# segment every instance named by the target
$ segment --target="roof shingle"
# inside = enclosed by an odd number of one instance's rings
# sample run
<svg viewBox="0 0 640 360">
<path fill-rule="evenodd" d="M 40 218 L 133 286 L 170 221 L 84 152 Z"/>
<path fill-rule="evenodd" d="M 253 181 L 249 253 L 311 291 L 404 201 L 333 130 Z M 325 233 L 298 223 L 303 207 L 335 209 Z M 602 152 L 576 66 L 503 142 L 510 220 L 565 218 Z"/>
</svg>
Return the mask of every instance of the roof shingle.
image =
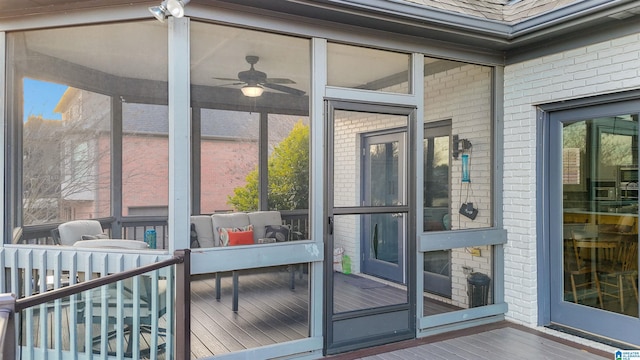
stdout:
<svg viewBox="0 0 640 360">
<path fill-rule="evenodd" d="M 409 2 L 425 6 L 491 20 L 502 21 L 509 23 L 517 23 L 570 4 L 582 1 L 583 0 L 527 0 L 519 1 L 497 0 L 402 0 Z"/>
</svg>

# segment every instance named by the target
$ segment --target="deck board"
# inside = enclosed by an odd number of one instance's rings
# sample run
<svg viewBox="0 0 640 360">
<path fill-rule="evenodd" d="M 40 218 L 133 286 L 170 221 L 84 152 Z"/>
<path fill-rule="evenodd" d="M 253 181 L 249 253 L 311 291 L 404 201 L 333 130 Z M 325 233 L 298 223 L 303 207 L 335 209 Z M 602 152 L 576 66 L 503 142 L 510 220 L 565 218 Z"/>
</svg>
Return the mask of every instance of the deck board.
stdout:
<svg viewBox="0 0 640 360">
<path fill-rule="evenodd" d="M 424 338 L 384 345 L 326 357 L 327 360 L 388 360 L 411 359 L 442 360 L 500 360 L 523 359 L 536 360 L 540 359 L 581 360 L 597 360 L 613 358 L 613 353 L 609 354 L 601 350 L 595 349 L 528 328 L 505 321 L 459 330 Z"/>
</svg>

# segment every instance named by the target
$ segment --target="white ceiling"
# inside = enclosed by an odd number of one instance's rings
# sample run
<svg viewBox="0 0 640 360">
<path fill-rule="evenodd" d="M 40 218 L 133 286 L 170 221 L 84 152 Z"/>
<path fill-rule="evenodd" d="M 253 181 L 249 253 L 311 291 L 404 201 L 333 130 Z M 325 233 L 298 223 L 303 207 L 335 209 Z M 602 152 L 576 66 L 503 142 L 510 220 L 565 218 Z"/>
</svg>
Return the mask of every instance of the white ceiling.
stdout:
<svg viewBox="0 0 640 360">
<path fill-rule="evenodd" d="M 28 51 L 43 54 L 71 63 L 119 77 L 167 81 L 167 61 L 168 57 L 167 24 L 154 20 L 30 31 L 25 32 L 25 43 Z M 191 25 L 191 80 L 194 85 L 227 86 L 234 81 L 217 80 L 216 77 L 236 79 L 238 72 L 250 69 L 244 56 L 253 55 L 261 57 L 255 68 L 266 73 L 271 78 L 289 78 L 296 83 L 288 85 L 308 93 L 310 87 L 310 39 L 301 38 L 193 21 Z M 355 87 L 408 69 L 410 55 L 343 45 L 329 44 L 329 81 L 331 85 Z"/>
</svg>

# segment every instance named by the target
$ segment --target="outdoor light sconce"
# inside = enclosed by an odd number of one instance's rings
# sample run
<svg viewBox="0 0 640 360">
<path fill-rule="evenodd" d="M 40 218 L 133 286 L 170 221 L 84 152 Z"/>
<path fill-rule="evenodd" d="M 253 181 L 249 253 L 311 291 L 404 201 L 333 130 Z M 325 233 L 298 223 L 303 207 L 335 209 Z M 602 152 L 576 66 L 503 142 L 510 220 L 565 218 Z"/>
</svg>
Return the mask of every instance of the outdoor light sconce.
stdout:
<svg viewBox="0 0 640 360">
<path fill-rule="evenodd" d="M 159 6 L 155 6 L 149 7 L 149 11 L 153 14 L 156 19 L 164 23 L 166 16 L 171 15 L 177 18 L 180 18 L 184 16 L 184 6 L 191 1 L 189 0 L 164 0 Z"/>
<path fill-rule="evenodd" d="M 468 150 L 472 147 L 472 145 L 470 141 L 466 139 L 459 139 L 459 135 L 453 135 L 452 147 L 452 154 L 453 158 L 457 160 L 459 156 L 460 153 L 463 153 Z"/>
</svg>

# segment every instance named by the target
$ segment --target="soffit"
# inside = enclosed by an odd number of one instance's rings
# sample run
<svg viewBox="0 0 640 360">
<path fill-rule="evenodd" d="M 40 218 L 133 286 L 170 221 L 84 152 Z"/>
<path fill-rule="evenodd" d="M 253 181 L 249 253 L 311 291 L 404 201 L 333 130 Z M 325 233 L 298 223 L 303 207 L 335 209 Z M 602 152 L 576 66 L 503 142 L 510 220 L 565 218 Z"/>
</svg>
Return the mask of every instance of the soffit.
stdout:
<svg viewBox="0 0 640 360">
<path fill-rule="evenodd" d="M 144 0 L 0 0 L 0 19 L 2 18 L 25 15 L 43 14 L 68 10 L 94 9 L 95 8 L 117 6 L 148 2 Z"/>
<path fill-rule="evenodd" d="M 296 16 L 328 22 L 379 30 L 455 44 L 488 51 L 507 51 L 533 46 L 544 46 L 547 42 L 592 33 L 599 29 L 616 25 L 616 21 L 627 20 L 625 16 L 616 16 L 631 10 L 635 21 L 640 8 L 638 0 L 418 0 L 201 0 L 192 0 L 192 4 L 198 4 L 214 7 L 221 6 L 238 8 L 244 11 L 257 12 L 268 10 L 288 16 Z M 17 18 L 28 15 L 107 7 L 119 7 L 145 3 L 152 5 L 161 1 L 137 0 L 0 0 L 0 18 Z"/>
</svg>

